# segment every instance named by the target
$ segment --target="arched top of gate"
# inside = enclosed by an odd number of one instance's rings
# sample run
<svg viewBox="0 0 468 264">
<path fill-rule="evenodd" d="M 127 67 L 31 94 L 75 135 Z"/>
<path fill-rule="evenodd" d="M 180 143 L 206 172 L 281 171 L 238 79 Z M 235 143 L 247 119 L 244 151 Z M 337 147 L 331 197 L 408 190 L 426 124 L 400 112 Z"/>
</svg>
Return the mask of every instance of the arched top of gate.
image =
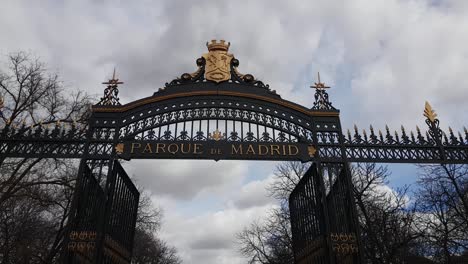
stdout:
<svg viewBox="0 0 468 264">
<path fill-rule="evenodd" d="M 160 104 L 173 102 L 179 104 L 192 101 L 197 98 L 202 98 L 214 100 L 218 98 L 233 99 L 235 105 L 230 107 L 235 108 L 238 102 L 248 101 L 250 106 L 262 109 L 262 105 L 297 114 L 302 117 L 325 116 L 339 116 L 339 111 L 329 101 L 325 85 L 319 81 L 311 88 L 315 88 L 315 100 L 313 106 L 309 108 L 284 99 L 267 84 L 257 79 L 251 74 L 243 74 L 238 71 L 239 61 L 233 54 L 228 53 L 230 43 L 223 41 L 213 41 L 205 43 L 209 51 L 196 60 L 197 69 L 192 73 L 184 73 L 179 77 L 167 83 L 151 96 L 121 105 L 118 96 L 118 84 L 123 83 L 114 77 L 104 84 L 108 85 L 100 102 L 92 107 L 94 116 L 105 116 L 109 113 L 121 115 L 134 114 Z M 204 107 L 207 105 L 193 104 L 191 108 Z"/>
</svg>

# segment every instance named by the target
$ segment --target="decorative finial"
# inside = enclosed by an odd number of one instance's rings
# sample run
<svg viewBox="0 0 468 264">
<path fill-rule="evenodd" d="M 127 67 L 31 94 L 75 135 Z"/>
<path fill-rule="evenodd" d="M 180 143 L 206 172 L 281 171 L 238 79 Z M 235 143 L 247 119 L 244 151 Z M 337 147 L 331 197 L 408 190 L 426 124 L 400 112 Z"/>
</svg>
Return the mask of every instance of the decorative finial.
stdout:
<svg viewBox="0 0 468 264">
<path fill-rule="evenodd" d="M 314 85 L 310 86 L 312 88 L 316 89 L 315 96 L 314 94 L 315 100 L 314 104 L 312 108 L 314 110 L 337 110 L 331 105 L 333 104 L 329 101 L 329 97 L 327 91 L 326 93 L 326 89 L 330 88 L 330 86 L 326 86 L 322 81 L 321 83 L 319 71 L 318 74 L 318 82 L 315 82 Z"/>
<path fill-rule="evenodd" d="M 119 84 L 123 84 L 123 83 L 121 80 L 120 82 L 118 78 L 116 78 L 116 70 L 114 66 L 112 79 L 110 79 L 106 82 L 101 83 L 104 84 L 111 86 L 109 85 L 113 85 L 117 86 Z"/>
<path fill-rule="evenodd" d="M 209 133 L 209 138 L 213 140 L 217 141 L 221 140 L 225 138 L 225 134 L 221 133 L 222 132 L 217 129 L 212 133 Z"/>
<path fill-rule="evenodd" d="M 437 115 L 435 111 L 436 110 L 433 110 L 431 105 L 426 101 L 425 104 L 424 114 L 422 114 L 432 122 L 435 122 L 436 118 L 437 120 Z"/>
<path fill-rule="evenodd" d="M 325 89 L 330 88 L 330 86 L 326 86 L 325 84 L 321 82 L 320 78 L 320 74 L 318 71 L 318 82 L 314 83 L 314 85 L 310 86 L 311 88 L 320 89 Z"/>
<path fill-rule="evenodd" d="M 106 82 L 101 83 L 107 85 L 107 87 L 104 92 L 104 96 L 102 97 L 100 103 L 99 101 L 98 105 L 120 105 L 118 94 L 119 93 L 118 86 L 119 84 L 123 84 L 124 83 L 117 78 L 116 77 L 116 72 L 114 67 L 112 79 L 110 79 Z"/>
</svg>

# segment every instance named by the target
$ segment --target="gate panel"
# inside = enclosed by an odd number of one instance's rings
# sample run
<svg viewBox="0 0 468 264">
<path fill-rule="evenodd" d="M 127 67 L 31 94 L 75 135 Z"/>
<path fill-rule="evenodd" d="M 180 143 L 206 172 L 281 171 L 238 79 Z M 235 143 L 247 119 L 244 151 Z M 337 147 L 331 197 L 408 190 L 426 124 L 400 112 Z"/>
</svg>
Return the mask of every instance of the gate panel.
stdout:
<svg viewBox="0 0 468 264">
<path fill-rule="evenodd" d="M 356 218 L 353 213 L 354 199 L 352 193 L 352 186 L 348 185 L 347 177 L 348 177 L 346 164 L 340 163 L 338 164 L 326 164 L 324 167 L 324 177 L 326 184 L 327 193 L 326 197 L 329 220 L 329 231 L 330 229 L 329 239 L 332 251 L 331 256 L 335 261 L 335 263 L 359 263 L 357 229 L 357 225 Z"/>
<path fill-rule="evenodd" d="M 102 263 L 130 263 L 132 255 L 133 243 L 138 207 L 139 197 L 139 193 L 137 189 L 133 184 L 127 174 L 118 161 L 114 161 L 114 164 L 110 178 L 108 180 L 108 198 L 106 206 L 106 215 L 104 227 L 103 250 Z"/>
<path fill-rule="evenodd" d="M 68 236 L 64 241 L 68 241 L 65 254 L 65 263 L 92 263 L 96 253 L 96 242 L 98 229 L 105 202 L 105 197 L 104 192 L 91 170 L 84 161 L 81 170 L 77 180 L 76 191 L 76 200 L 75 209 L 70 216 L 70 231 Z"/>
<path fill-rule="evenodd" d="M 357 224 L 353 211 L 353 201 L 352 191 L 345 164 L 322 164 L 322 170 L 318 169 L 318 165 L 314 163 L 301 179 L 290 195 L 289 202 L 295 264 L 336 263 L 360 263 L 359 254 Z"/>
<path fill-rule="evenodd" d="M 324 208 L 321 201 L 322 194 L 320 186 L 319 176 L 316 164 L 313 164 L 308 170 L 292 192 L 289 199 L 289 205 L 293 240 L 293 244 L 295 263 L 305 264 L 308 263 L 328 263 L 326 256 L 327 256 L 326 237 Z"/>
</svg>

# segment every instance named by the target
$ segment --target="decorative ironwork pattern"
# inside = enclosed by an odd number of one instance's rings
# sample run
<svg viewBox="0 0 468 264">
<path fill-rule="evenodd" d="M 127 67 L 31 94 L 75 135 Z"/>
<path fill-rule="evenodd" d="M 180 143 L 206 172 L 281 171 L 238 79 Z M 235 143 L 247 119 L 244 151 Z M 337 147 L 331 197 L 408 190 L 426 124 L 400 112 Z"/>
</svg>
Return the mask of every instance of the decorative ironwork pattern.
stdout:
<svg viewBox="0 0 468 264">
<path fill-rule="evenodd" d="M 320 176 L 317 171 L 317 167 L 314 163 L 308 170 L 291 193 L 289 199 L 289 204 L 293 241 L 294 255 L 296 263 L 328 263 L 325 258 L 327 254 L 325 222 L 324 208 L 322 202 L 322 191 L 320 185 Z"/>
<path fill-rule="evenodd" d="M 106 82 L 101 83 L 107 85 L 107 87 L 104 91 L 104 95 L 101 99 L 98 105 L 120 105 L 118 94 L 119 94 L 118 85 L 124 83 L 117 79 L 115 73 L 115 68 L 113 72 L 113 78 Z"/>
<path fill-rule="evenodd" d="M 330 103 L 328 92 L 327 94 L 326 89 L 330 88 L 330 86 L 326 86 L 325 84 L 321 82 L 320 77 L 320 73 L 318 73 L 318 82 L 314 84 L 311 88 L 315 88 L 315 96 L 314 94 L 315 101 L 313 105 L 312 109 L 317 110 L 335 110 L 337 109 L 333 107 L 331 101 Z"/>
<path fill-rule="evenodd" d="M 97 179 L 93 176 L 92 171 L 87 165 L 84 165 L 82 174 L 78 178 L 76 193 L 77 200 L 71 215 L 70 214 L 70 219 L 74 219 L 70 222 L 71 231 L 69 233 L 69 237 L 64 241 L 68 241 L 66 248 L 68 252 L 66 258 L 68 263 L 78 263 L 74 261 L 85 259 L 91 263 L 96 253 L 97 246 L 97 235 L 99 228 L 100 220 L 102 216 L 102 209 L 105 203 L 105 197 L 104 192 Z"/>
<path fill-rule="evenodd" d="M 81 128 L 75 124 L 69 125 L 56 124 L 40 125 L 33 127 L 28 127 L 24 125 L 20 127 L 16 127 L 9 125 L 5 126 L 0 132 L 0 156 L 7 157 L 48 157 L 77 158 L 81 157 L 84 153 L 84 148 L 87 128 Z"/>
<path fill-rule="evenodd" d="M 239 65 L 239 60 L 233 57 L 232 54 L 226 54 L 231 56 L 230 62 L 227 66 L 227 70 L 226 74 L 228 78 L 222 80 L 232 83 L 247 85 L 252 87 L 256 87 L 265 89 L 273 94 L 276 94 L 276 91 L 272 91 L 269 89 L 269 85 L 265 84 L 261 81 L 256 79 L 252 74 L 242 74 L 236 69 Z M 170 87 L 182 85 L 192 84 L 196 84 L 201 82 L 205 82 L 212 81 L 210 77 L 206 78 L 207 70 L 206 68 L 207 64 L 207 58 L 209 59 L 208 53 L 201 57 L 196 60 L 196 64 L 198 68 L 195 72 L 191 73 L 183 73 L 180 77 L 175 79 L 170 82 L 165 84 L 165 88 L 160 88 L 163 90 Z M 222 58 L 214 58 L 221 62 Z M 212 44 L 207 44 L 208 46 Z"/>
<path fill-rule="evenodd" d="M 139 197 L 139 193 L 118 161 L 114 161 L 114 164 L 111 176 L 108 180 L 108 190 L 110 190 L 106 206 L 106 213 L 104 229 L 105 236 L 104 239 L 104 250 L 103 263 L 116 263 L 112 261 L 119 260 L 118 263 L 130 263 L 132 255 L 133 243 L 138 206 Z"/>
<path fill-rule="evenodd" d="M 89 159 L 107 159 L 114 149 L 117 131 L 121 140 L 125 138 L 184 141 L 204 141 L 211 132 L 217 128 L 227 135 L 225 141 L 266 142 L 296 142 L 303 137 L 309 142 L 316 143 L 317 155 L 323 162 L 341 162 L 343 154 L 341 144 L 344 146 L 346 159 L 351 162 L 429 163 L 465 163 L 468 159 L 468 130 L 456 133 L 449 127 L 447 134 L 440 130 L 440 146 L 429 131 L 423 133 L 418 127 L 414 133 L 402 128 L 400 132 L 392 132 L 387 128 L 382 132 L 376 132 L 372 127 L 367 131 L 360 132 L 357 127 L 343 135 L 339 131 L 338 124 L 331 122 L 323 123 L 301 120 L 303 126 L 261 113 L 244 110 L 223 110 L 207 108 L 203 109 L 174 111 L 152 117 L 144 117 L 118 130 L 116 121 L 97 121 L 98 125 L 111 127 L 94 127 L 89 146 Z M 62 158 L 81 158 L 85 152 L 86 131 L 80 127 L 53 124 L 48 126 L 18 127 L 6 126 L 0 132 L 0 157 L 39 157 Z M 227 117 L 231 112 L 231 119 L 215 119 Z"/>
</svg>

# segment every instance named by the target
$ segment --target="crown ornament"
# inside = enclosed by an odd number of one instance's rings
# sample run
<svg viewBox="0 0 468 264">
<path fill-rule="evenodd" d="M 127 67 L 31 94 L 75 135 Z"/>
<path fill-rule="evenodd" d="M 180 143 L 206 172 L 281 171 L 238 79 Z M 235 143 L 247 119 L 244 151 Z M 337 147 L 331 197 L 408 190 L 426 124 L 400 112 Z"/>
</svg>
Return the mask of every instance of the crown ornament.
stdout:
<svg viewBox="0 0 468 264">
<path fill-rule="evenodd" d="M 207 42 L 206 45 L 209 51 L 220 51 L 227 52 L 230 46 L 230 42 L 225 43 L 227 42 L 224 40 L 220 40 L 219 42 L 216 40 L 211 40 L 211 42 Z"/>
</svg>

